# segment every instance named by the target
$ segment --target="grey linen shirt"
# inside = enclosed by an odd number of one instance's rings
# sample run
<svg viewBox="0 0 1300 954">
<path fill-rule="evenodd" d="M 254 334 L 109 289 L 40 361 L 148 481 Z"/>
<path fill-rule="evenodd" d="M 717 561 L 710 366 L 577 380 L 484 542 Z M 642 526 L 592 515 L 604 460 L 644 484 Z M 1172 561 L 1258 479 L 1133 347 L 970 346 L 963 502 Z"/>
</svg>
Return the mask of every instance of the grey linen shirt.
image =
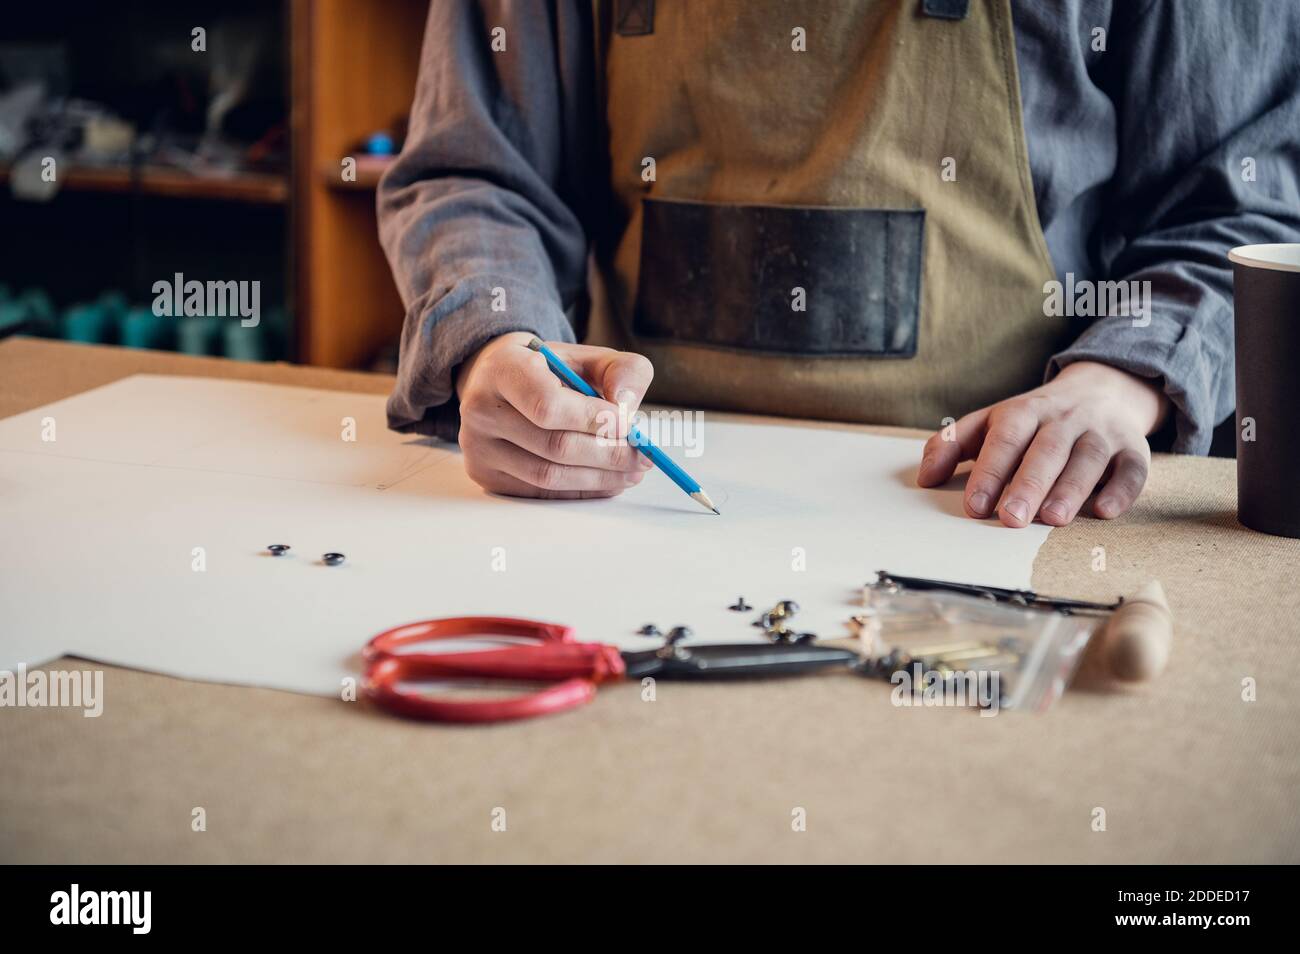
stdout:
<svg viewBox="0 0 1300 954">
<path fill-rule="evenodd" d="M 1288 0 L 1012 0 L 1025 131 L 1038 212 L 1059 279 L 1150 281 L 1151 324 L 1137 328 L 1128 315 L 1079 320 L 1080 336 L 1044 369 L 1047 379 L 1074 360 L 1100 361 L 1160 382 L 1175 408 L 1169 438 L 1177 452 L 1206 453 L 1214 427 L 1234 410 L 1232 278 L 1225 252 L 1234 245 L 1294 241 L 1300 236 L 1300 1 Z M 388 406 L 390 427 L 455 439 L 460 424 L 452 377 L 456 367 L 487 340 L 509 331 L 527 331 L 549 340 L 574 341 L 573 314 L 585 294 L 586 264 L 607 153 L 594 103 L 593 27 L 589 0 L 432 0 L 407 143 L 378 189 L 380 236 L 406 307 L 397 384 Z M 493 26 L 505 26 L 510 55 L 496 56 L 489 46 Z M 510 288 L 509 313 L 492 311 L 492 287 Z"/>
</svg>

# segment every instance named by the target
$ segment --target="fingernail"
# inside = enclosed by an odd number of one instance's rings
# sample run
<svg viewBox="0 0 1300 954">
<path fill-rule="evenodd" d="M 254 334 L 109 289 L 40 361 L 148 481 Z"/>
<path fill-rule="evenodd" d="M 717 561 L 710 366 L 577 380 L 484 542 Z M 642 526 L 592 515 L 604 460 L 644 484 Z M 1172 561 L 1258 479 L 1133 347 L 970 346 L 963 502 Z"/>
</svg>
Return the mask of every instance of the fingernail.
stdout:
<svg viewBox="0 0 1300 954">
<path fill-rule="evenodd" d="M 1067 520 L 1068 512 L 1064 504 L 1059 501 L 1051 501 L 1042 508 L 1042 512 L 1053 519 L 1058 520 Z"/>
<path fill-rule="evenodd" d="M 983 492 L 979 492 L 971 496 L 969 501 L 969 505 L 972 511 L 982 516 L 987 514 L 989 505 L 989 495 Z"/>
<path fill-rule="evenodd" d="M 648 471 L 654 467 L 653 462 L 647 457 L 638 455 L 639 468 L 643 471 Z"/>
<path fill-rule="evenodd" d="M 628 473 L 624 475 L 624 482 L 626 486 L 633 486 L 639 483 L 643 476 L 643 472 L 635 472 L 633 473 Z"/>
<path fill-rule="evenodd" d="M 1104 497 L 1097 501 L 1096 511 L 1102 516 L 1110 516 L 1117 508 L 1117 504 L 1114 498 Z"/>
<path fill-rule="evenodd" d="M 1025 502 L 1017 498 L 1014 498 L 1007 501 L 1003 506 L 1004 511 L 1009 514 L 1016 520 L 1023 523 L 1028 521 L 1027 512 L 1027 506 Z"/>
</svg>

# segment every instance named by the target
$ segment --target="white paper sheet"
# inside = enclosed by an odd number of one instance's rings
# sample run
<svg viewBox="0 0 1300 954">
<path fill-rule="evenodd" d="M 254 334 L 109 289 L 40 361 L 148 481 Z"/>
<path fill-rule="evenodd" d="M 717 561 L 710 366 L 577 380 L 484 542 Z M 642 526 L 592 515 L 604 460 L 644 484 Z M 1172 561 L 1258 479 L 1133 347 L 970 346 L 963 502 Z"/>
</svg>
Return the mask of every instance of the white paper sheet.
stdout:
<svg viewBox="0 0 1300 954">
<path fill-rule="evenodd" d="M 466 477 L 456 448 L 386 430 L 383 397 L 221 380 L 136 376 L 0 422 L 0 669 L 41 662 L 62 653 L 189 678 L 337 695 L 345 678 L 358 676 L 358 650 L 374 634 L 397 624 L 426 618 L 473 614 L 520 616 L 572 624 L 581 638 L 637 648 L 654 644 L 635 634 L 642 624 L 689 625 L 699 641 L 752 640 L 754 613 L 726 609 L 741 594 L 759 610 L 787 597 L 802 604 L 798 626 L 826 637 L 845 635 L 864 583 L 878 570 L 1007 586 L 1028 586 L 1034 557 L 1049 528 L 1011 529 L 962 517 L 960 486 L 920 491 L 913 484 L 921 443 L 839 430 L 704 419 L 700 457 L 666 447 L 712 494 L 723 516 L 703 511 L 657 471 L 619 499 L 592 501 L 534 501 L 488 496 Z M 327 550 L 346 554 L 346 564 L 329 568 L 318 561 Z M 264 548 L 273 542 L 292 545 L 291 555 L 275 559 Z M 354 418 L 356 441 L 344 441 L 345 418 Z M 198 547 L 206 569 L 194 570 Z"/>
</svg>

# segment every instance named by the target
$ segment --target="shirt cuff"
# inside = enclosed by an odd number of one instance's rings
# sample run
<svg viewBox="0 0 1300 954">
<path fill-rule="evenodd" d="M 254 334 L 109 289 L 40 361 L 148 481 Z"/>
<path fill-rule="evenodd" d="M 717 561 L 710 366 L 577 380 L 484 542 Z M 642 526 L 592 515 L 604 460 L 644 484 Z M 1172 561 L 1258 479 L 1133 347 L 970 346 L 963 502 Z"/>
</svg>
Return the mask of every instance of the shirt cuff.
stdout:
<svg viewBox="0 0 1300 954">
<path fill-rule="evenodd" d="M 1159 381 L 1172 406 L 1174 431 L 1172 452 L 1204 455 L 1209 451 L 1217 416 L 1216 397 L 1224 387 L 1233 389 L 1231 355 L 1212 354 L 1207 342 L 1194 328 L 1167 316 L 1152 315 L 1147 326 L 1135 326 L 1132 317 L 1110 317 L 1099 319 L 1087 328 L 1073 344 L 1050 359 L 1044 379 L 1049 381 L 1066 366 L 1078 361 L 1092 361 L 1109 365 L 1143 378 Z M 1221 380 L 1225 366 L 1228 380 Z"/>
<path fill-rule="evenodd" d="M 510 332 L 529 332 L 546 341 L 574 342 L 573 329 L 551 293 L 493 276 L 479 276 L 462 280 L 435 301 L 422 316 L 408 315 L 401 342 L 396 384 L 387 405 L 388 427 L 399 432 L 431 435 L 451 443 L 457 440 L 460 423 L 459 405 L 454 388 L 454 373 L 460 364 L 491 339 Z M 492 310 L 495 302 L 503 310 Z"/>
</svg>

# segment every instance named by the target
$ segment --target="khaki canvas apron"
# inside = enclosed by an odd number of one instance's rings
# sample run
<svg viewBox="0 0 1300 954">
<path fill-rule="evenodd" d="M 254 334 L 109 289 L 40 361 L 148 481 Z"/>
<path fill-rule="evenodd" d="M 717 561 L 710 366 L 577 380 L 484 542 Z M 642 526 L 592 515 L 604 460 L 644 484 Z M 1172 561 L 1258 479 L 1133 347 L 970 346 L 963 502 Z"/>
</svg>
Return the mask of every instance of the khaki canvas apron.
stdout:
<svg viewBox="0 0 1300 954">
<path fill-rule="evenodd" d="M 1037 216 L 1024 139 L 1009 0 L 882 0 L 616 0 L 596 3 L 598 69 L 610 152 L 613 204 L 606 240 L 595 247 L 598 283 L 586 341 L 644 353 L 657 368 L 651 399 L 690 406 L 926 427 L 1039 385 L 1047 359 L 1063 343 L 1065 320 L 1045 317 L 1043 285 L 1055 277 Z"/>
</svg>

